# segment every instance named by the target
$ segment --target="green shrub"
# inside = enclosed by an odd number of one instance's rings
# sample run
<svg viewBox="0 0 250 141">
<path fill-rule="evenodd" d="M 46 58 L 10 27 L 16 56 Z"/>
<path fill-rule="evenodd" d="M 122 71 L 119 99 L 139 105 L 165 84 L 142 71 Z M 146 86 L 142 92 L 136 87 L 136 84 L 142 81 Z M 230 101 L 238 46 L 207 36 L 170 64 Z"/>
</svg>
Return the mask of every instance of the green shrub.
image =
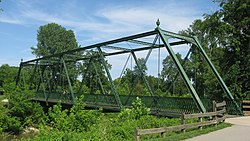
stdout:
<svg viewBox="0 0 250 141">
<path fill-rule="evenodd" d="M 97 110 L 83 110 L 84 104 L 82 101 L 83 98 L 78 99 L 77 97 L 76 100 L 76 101 L 72 108 L 70 110 L 66 109 L 67 110 L 62 110 L 62 106 L 59 104 L 55 105 L 51 108 L 50 108 L 48 113 L 50 121 L 50 123 L 52 127 L 57 129 L 60 131 L 69 131 L 84 132 L 89 131 L 91 126 L 94 126 L 100 121 L 101 113 L 102 115 L 101 111 Z"/>
<path fill-rule="evenodd" d="M 33 97 L 34 93 L 28 90 L 26 90 L 22 91 L 22 90 L 16 87 L 14 83 L 11 83 L 7 85 L 4 85 L 5 93 L 5 97 L 8 98 L 9 104 L 8 102 L 7 108 L 1 106 L 0 110 L 1 114 L 0 119 L 1 131 L 6 131 L 17 134 L 18 133 L 23 130 L 26 126 L 33 126 L 38 127 L 38 124 L 43 124 L 44 122 L 44 115 L 42 107 L 37 103 L 32 102 L 31 99 Z"/>
<path fill-rule="evenodd" d="M 150 113 L 150 109 L 148 108 L 144 105 L 139 97 L 136 97 L 136 99 L 133 103 L 132 101 L 132 105 L 131 108 L 126 108 L 122 109 L 121 113 L 119 114 L 119 118 L 122 119 L 139 119 L 143 116 L 151 114 Z"/>
</svg>

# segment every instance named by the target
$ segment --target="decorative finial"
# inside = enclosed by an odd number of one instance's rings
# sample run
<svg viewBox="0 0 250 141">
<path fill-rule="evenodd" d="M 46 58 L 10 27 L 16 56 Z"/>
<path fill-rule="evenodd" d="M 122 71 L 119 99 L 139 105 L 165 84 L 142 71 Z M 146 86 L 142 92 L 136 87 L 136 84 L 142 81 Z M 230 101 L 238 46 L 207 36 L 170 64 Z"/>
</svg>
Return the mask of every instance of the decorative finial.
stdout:
<svg viewBox="0 0 250 141">
<path fill-rule="evenodd" d="M 157 27 L 159 27 L 160 23 L 159 17 L 156 22 Z"/>
</svg>

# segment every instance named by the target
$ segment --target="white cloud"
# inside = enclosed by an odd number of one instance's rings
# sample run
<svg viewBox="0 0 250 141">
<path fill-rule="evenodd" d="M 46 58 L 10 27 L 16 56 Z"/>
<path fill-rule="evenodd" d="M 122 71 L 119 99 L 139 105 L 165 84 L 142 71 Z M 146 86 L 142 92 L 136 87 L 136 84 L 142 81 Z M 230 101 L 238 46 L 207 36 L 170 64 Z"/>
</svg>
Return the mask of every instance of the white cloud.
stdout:
<svg viewBox="0 0 250 141">
<path fill-rule="evenodd" d="M 130 27 L 127 29 L 132 29 L 136 31 L 151 27 L 152 29 L 155 25 L 156 27 L 155 23 L 158 17 L 160 19 L 162 26 L 172 31 L 177 32 L 186 28 L 191 24 L 194 19 L 199 18 L 194 15 L 198 14 L 194 10 L 185 8 L 179 11 L 186 11 L 184 12 L 178 12 L 176 11 L 176 7 L 172 7 L 160 8 L 161 7 L 160 5 L 158 9 L 156 9 L 145 7 L 117 7 L 107 8 L 99 11 L 99 14 L 108 19 L 113 23 L 117 23 Z"/>
<path fill-rule="evenodd" d="M 93 33 L 124 34 L 140 32 L 147 30 L 152 30 L 156 26 L 155 21 L 160 17 L 162 27 L 175 32 L 187 28 L 195 18 L 196 11 L 191 8 L 183 8 L 177 12 L 175 5 L 165 7 L 161 5 L 155 6 L 156 8 L 151 8 L 151 6 L 144 6 L 140 7 L 130 6 L 122 6 L 104 7 L 101 9 L 97 9 L 93 12 L 87 11 L 82 11 L 77 14 L 77 12 L 69 12 L 73 15 L 69 16 L 68 12 L 73 9 L 65 6 L 61 7 L 60 11 L 56 11 L 55 13 L 51 13 L 40 9 L 42 8 L 37 7 L 36 3 L 28 3 L 24 1 L 18 2 L 19 16 L 15 17 L 10 14 L 8 18 L 4 17 L 0 21 L 3 22 L 15 24 L 35 24 L 39 25 L 48 23 L 53 22 L 72 28 L 77 32 L 88 31 L 92 31 Z M 84 13 L 90 13 L 88 14 L 82 14 Z M 103 22 L 104 20 L 109 22 Z M 71 5 L 70 7 L 75 7 Z"/>
<path fill-rule="evenodd" d="M 4 23 L 13 24 L 17 24 L 20 25 L 25 23 L 21 20 L 17 18 L 13 17 L 11 17 L 1 16 L 0 18 L 0 22 Z"/>
</svg>

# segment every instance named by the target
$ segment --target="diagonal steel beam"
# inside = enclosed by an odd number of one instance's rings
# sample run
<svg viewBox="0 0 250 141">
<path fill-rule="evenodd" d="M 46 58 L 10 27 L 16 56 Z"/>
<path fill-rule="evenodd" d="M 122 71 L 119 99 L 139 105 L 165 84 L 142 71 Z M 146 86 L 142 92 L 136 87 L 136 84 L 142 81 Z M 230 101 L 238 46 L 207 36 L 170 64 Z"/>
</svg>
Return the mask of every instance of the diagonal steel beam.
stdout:
<svg viewBox="0 0 250 141">
<path fill-rule="evenodd" d="M 169 44 L 168 40 L 170 37 L 175 38 L 177 38 L 177 36 L 172 36 L 172 34 L 165 34 L 167 33 L 163 31 L 158 27 L 155 29 L 158 30 L 160 36 L 162 40 L 166 47 L 166 48 L 174 62 L 180 73 L 185 83 L 192 95 L 192 96 L 194 99 L 199 110 L 204 113 L 205 111 L 206 113 L 206 110 L 196 91 L 191 83 L 191 82 L 188 77 L 179 61 L 177 57 L 172 49 L 170 44 Z M 183 38 L 178 36 L 179 39 L 181 39 Z"/>
<path fill-rule="evenodd" d="M 211 69 L 212 69 L 213 74 L 215 75 L 221 86 L 226 93 L 230 100 L 232 100 L 237 110 L 242 114 L 242 111 L 240 107 L 236 101 L 235 100 L 228 88 L 219 74 L 209 58 L 199 42 L 197 37 L 193 37 L 196 43 L 196 45 L 203 56 Z"/>
<path fill-rule="evenodd" d="M 113 94 L 115 97 L 117 103 L 120 109 L 120 111 L 123 107 L 118 94 L 115 88 L 115 86 L 112 78 L 106 63 L 104 59 L 104 56 L 102 51 L 100 47 L 97 47 L 98 51 L 100 55 L 101 62 L 103 65 L 107 75 L 110 83 L 111 85 L 111 90 Z"/>
<path fill-rule="evenodd" d="M 193 38 L 179 34 L 164 30 L 160 29 L 162 34 L 163 35 L 168 36 L 179 39 L 184 40 L 185 40 L 194 44 L 196 44 L 195 40 Z M 157 31 L 159 28 L 156 28 Z"/>
<path fill-rule="evenodd" d="M 103 87 L 99 74 L 96 67 L 95 63 L 92 61 L 92 64 L 94 68 L 95 72 L 97 76 L 97 79 L 99 79 L 95 81 L 99 81 L 98 82 L 100 86 L 102 95 L 103 94 L 106 94 Z"/>
<path fill-rule="evenodd" d="M 128 42 L 135 43 L 135 44 L 139 44 L 147 46 L 153 46 L 154 44 L 148 42 L 132 39 L 134 40 L 128 40 Z"/>
<path fill-rule="evenodd" d="M 66 75 L 69 86 L 70 91 L 73 103 L 75 103 L 75 97 L 73 91 L 72 85 L 70 80 L 68 70 L 65 62 L 63 56 L 62 59 L 61 57 L 62 61 Z"/>
<path fill-rule="evenodd" d="M 107 45 L 108 46 L 102 46 L 102 48 L 105 48 L 117 50 L 129 51 L 131 50 L 126 48 L 120 47 L 119 47 Z"/>
</svg>

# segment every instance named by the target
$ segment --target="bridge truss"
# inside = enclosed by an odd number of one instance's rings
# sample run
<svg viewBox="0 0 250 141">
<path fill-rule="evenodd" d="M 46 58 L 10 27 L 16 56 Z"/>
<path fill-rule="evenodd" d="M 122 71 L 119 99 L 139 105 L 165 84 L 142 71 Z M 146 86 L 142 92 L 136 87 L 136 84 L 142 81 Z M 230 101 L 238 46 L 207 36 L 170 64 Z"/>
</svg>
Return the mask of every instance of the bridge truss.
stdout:
<svg viewBox="0 0 250 141">
<path fill-rule="evenodd" d="M 199 42 L 197 37 L 193 36 L 185 36 L 164 30 L 159 27 L 159 22 L 157 22 L 157 26 L 154 30 L 134 35 L 116 39 L 71 50 L 60 53 L 42 57 L 27 61 L 21 61 L 18 74 L 16 81 L 16 85 L 23 85 L 22 76 L 30 76 L 28 81 L 30 90 L 35 90 L 37 94 L 36 98 L 37 100 L 41 99 L 48 102 L 51 99 L 60 99 L 64 93 L 68 93 L 70 98 L 68 102 L 73 103 L 75 102 L 75 98 L 83 94 L 83 86 L 85 80 L 92 66 L 97 74 L 102 75 L 97 71 L 96 66 L 97 62 L 104 68 L 105 74 L 108 79 L 110 89 L 108 93 L 103 87 L 101 79 L 97 78 L 98 87 L 100 87 L 100 95 L 108 97 L 113 96 L 113 103 L 115 103 L 119 109 L 123 108 L 124 104 L 121 100 L 123 96 L 117 92 L 116 85 L 112 77 L 106 58 L 112 56 L 117 56 L 127 54 L 133 59 L 140 73 L 140 76 L 144 83 L 151 97 L 152 101 L 156 106 L 159 100 L 153 91 L 148 81 L 143 72 L 139 61 L 136 52 L 149 51 L 144 61 L 147 61 L 152 50 L 161 48 L 165 50 L 171 57 L 178 70 L 178 71 L 190 93 L 197 109 L 201 112 L 206 112 L 207 110 L 204 105 L 192 83 L 185 71 L 183 67 L 184 64 L 181 64 L 174 52 L 172 47 L 185 44 L 189 44 L 192 48 L 196 48 L 210 67 L 213 73 L 229 99 L 232 101 L 237 110 L 241 110 L 239 106 L 235 101 L 232 95 L 214 66 Z M 83 79 L 77 88 L 73 82 L 75 75 L 70 74 L 69 70 L 74 70 L 74 67 L 77 67 L 77 64 L 85 65 L 84 69 L 81 70 L 81 74 L 76 76 Z M 27 69 L 29 73 L 25 73 L 24 69 Z M 91 55 L 86 55 L 86 54 L 92 51 Z M 134 47 L 130 47 L 132 43 Z M 68 87 L 64 87 L 66 83 Z"/>
</svg>

